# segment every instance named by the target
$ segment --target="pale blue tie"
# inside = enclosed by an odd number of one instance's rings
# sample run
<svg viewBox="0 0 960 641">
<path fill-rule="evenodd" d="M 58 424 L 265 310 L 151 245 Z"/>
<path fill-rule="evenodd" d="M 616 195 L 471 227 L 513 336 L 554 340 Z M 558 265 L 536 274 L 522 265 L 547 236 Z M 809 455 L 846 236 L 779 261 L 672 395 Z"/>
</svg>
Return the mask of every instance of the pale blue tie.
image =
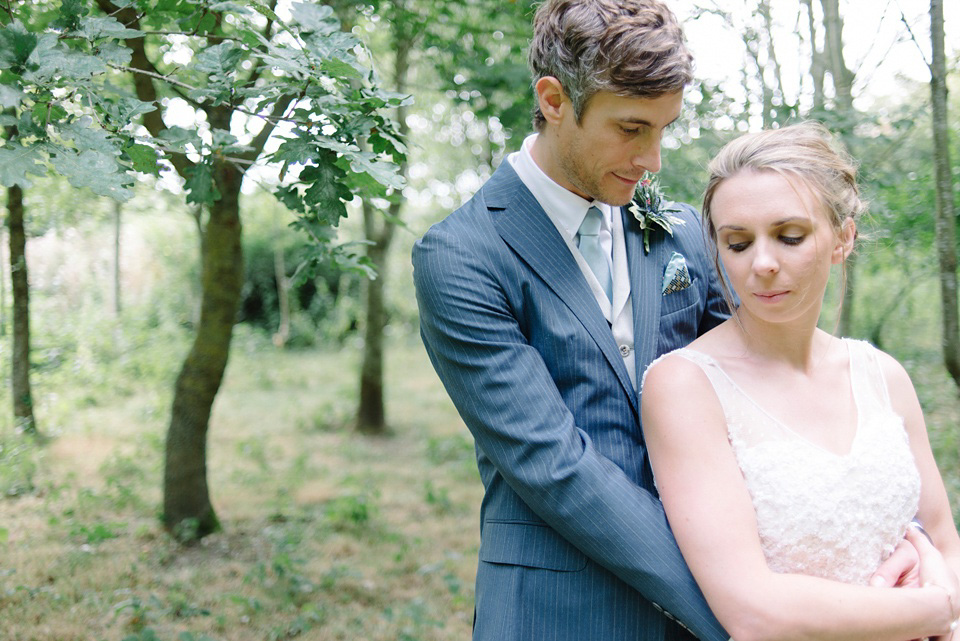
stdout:
<svg viewBox="0 0 960 641">
<path fill-rule="evenodd" d="M 599 233 L 601 226 L 601 212 L 596 206 L 590 207 L 578 231 L 578 246 L 582 256 L 595 275 L 608 299 L 612 301 L 612 279 L 607 256 L 599 241 Z"/>
</svg>

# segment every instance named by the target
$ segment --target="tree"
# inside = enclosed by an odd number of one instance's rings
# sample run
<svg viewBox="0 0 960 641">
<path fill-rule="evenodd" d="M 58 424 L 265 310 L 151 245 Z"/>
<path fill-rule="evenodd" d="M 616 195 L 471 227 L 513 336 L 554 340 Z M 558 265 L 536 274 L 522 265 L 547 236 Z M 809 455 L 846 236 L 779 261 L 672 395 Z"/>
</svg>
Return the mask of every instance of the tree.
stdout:
<svg viewBox="0 0 960 641">
<path fill-rule="evenodd" d="M 932 122 L 934 149 L 936 211 L 936 239 L 942 312 L 942 341 L 944 362 L 947 370 L 956 385 L 960 388 L 960 319 L 958 315 L 956 227 L 955 220 L 949 142 L 949 121 L 948 117 L 943 5 L 942 0 L 932 0 L 930 5 L 932 50 L 931 79 Z"/>
<path fill-rule="evenodd" d="M 43 175 L 51 168 L 67 178 L 74 187 L 87 187 L 97 193 L 120 199 L 129 198 L 132 179 L 124 173 L 123 145 L 130 137 L 121 131 L 111 132 L 97 125 L 95 117 L 117 106 L 113 89 L 101 82 L 109 61 L 122 60 L 123 54 L 106 41 L 124 28 L 113 20 L 85 24 L 64 22 L 65 12 L 38 3 L 15 7 L 7 2 L 0 13 L 0 120 L 6 134 L 0 152 L 0 184 L 7 188 L 8 227 L 10 232 L 10 259 L 13 300 L 13 406 L 15 423 L 25 432 L 37 434 L 30 380 L 29 287 L 27 269 L 23 193 L 31 184 L 29 176 Z M 96 56 L 76 45 L 84 40 L 90 49 L 103 45 Z"/>
<path fill-rule="evenodd" d="M 118 319 L 122 313 L 121 269 L 121 243 L 122 221 L 122 204 L 118 201 L 114 201 L 114 243 L 113 252 L 114 256 L 113 269 L 113 308 L 114 314 Z"/>
<path fill-rule="evenodd" d="M 385 296 L 388 273 L 387 258 L 403 206 L 402 193 L 391 193 L 386 217 L 379 215 L 371 200 L 364 200 L 362 207 L 364 232 L 367 242 L 367 257 L 377 274 L 366 282 L 364 345 L 361 367 L 357 418 L 357 430 L 369 434 L 382 434 L 387 428 L 384 394 L 384 332 L 387 322 Z M 425 24 L 424 17 L 409 7 L 410 0 L 394 0 L 386 9 L 386 20 L 390 26 L 390 41 L 393 57 L 392 90 L 404 94 L 407 90 L 411 65 L 411 54 L 421 38 Z M 396 107 L 395 118 L 401 138 L 406 139 L 410 132 L 406 121 L 407 105 L 403 104 Z M 407 159 L 399 160 L 399 174 L 406 178 L 408 166 Z"/>
<path fill-rule="evenodd" d="M 487 125 L 488 133 L 494 130 L 493 123 L 513 129 L 528 128 L 531 99 L 529 76 L 521 50 L 526 43 L 530 21 L 528 2 L 498 2 L 452 3 L 433 0 L 391 0 L 373 3 L 364 10 L 380 23 L 388 25 L 380 49 L 392 60 L 392 91 L 405 93 L 414 77 L 418 86 L 435 85 L 440 94 L 452 98 L 459 107 Z M 363 200 L 362 209 L 367 256 L 377 275 L 365 283 L 364 340 L 356 424 L 359 431 L 370 434 L 384 433 L 387 426 L 384 392 L 384 330 L 388 320 L 386 295 L 389 278 L 388 255 L 406 207 L 402 192 L 392 192 L 384 203 Z M 395 115 L 401 137 L 406 139 L 409 133 L 407 105 L 399 105 Z M 491 167 L 499 150 L 493 136 L 487 135 L 482 158 Z M 337 6 L 342 15 L 357 15 L 357 3 L 339 2 Z M 406 177 L 408 161 L 405 157 L 399 160 L 400 174 Z M 422 147 L 415 147 L 410 153 L 423 153 Z"/>
<path fill-rule="evenodd" d="M 107 19 L 116 19 L 132 32 L 124 37 L 132 56 L 129 63 L 113 66 L 128 73 L 139 101 L 153 108 L 141 114 L 141 122 L 151 136 L 149 141 L 184 181 L 188 202 L 203 206 L 205 213 L 201 247 L 202 277 L 201 312 L 195 339 L 176 381 L 165 452 L 163 524 L 183 540 L 202 537 L 220 527 L 209 497 L 206 472 L 206 439 L 212 407 L 226 367 L 242 281 L 240 194 L 242 182 L 268 159 L 279 164 L 280 183 L 270 189 L 297 217 L 294 224 L 314 240 L 317 249 L 308 260 L 307 271 L 333 254 L 348 265 L 360 268 L 365 261 L 332 242 L 339 219 L 346 215 L 345 202 L 358 193 L 377 195 L 402 185 L 386 158 L 399 148 L 392 126 L 377 110 L 402 104 L 403 97 L 381 92 L 355 53 L 360 44 L 354 36 L 342 32 L 331 8 L 308 3 L 292 4 L 290 19 L 280 19 L 273 4 L 251 3 L 252 10 L 235 4 L 196 0 L 157 6 L 145 0 L 115 4 L 109 0 L 97 0 Z M 191 107 L 198 116 L 195 128 L 169 127 L 164 117 L 172 102 Z M 173 51 L 193 59 L 187 67 L 169 63 L 163 56 Z M 267 152 L 267 142 L 276 134 L 282 140 L 275 152 Z M 361 151 L 356 140 L 371 140 L 372 151 Z"/>
<path fill-rule="evenodd" d="M 10 236 L 10 267 L 14 305 L 12 314 L 13 320 L 12 386 L 14 421 L 18 430 L 30 434 L 38 434 L 33 408 L 33 396 L 30 383 L 30 353 L 29 290 L 26 257 L 26 237 L 24 222 L 23 188 L 15 184 L 7 188 L 8 227 Z"/>
</svg>

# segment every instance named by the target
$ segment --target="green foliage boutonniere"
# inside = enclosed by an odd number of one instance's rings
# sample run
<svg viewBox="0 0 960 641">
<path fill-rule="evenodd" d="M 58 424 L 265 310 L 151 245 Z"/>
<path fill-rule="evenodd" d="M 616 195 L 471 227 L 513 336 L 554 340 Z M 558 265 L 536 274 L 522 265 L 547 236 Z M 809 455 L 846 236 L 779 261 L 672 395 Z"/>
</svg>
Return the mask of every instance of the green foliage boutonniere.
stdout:
<svg viewBox="0 0 960 641">
<path fill-rule="evenodd" d="M 649 252 L 650 233 L 652 229 L 659 228 L 672 235 L 674 226 L 682 226 L 687 222 L 672 214 L 682 210 L 669 206 L 671 201 L 665 201 L 659 183 L 659 178 L 655 175 L 648 174 L 637 184 L 633 201 L 628 206 L 628 210 L 638 221 L 643 232 L 643 242 L 645 254 Z"/>
</svg>

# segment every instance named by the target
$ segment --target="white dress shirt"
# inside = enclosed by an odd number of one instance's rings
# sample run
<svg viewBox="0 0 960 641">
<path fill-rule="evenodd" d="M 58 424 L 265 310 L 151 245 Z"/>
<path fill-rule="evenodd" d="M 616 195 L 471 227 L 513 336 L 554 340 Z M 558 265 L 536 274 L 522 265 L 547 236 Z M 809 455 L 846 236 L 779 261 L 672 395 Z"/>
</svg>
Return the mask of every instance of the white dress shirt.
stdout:
<svg viewBox="0 0 960 641">
<path fill-rule="evenodd" d="M 507 160 L 551 220 L 570 250 L 593 293 L 599 307 L 610 327 L 635 390 L 637 385 L 635 368 L 633 318 L 628 265 L 620 209 L 595 200 L 590 201 L 580 197 L 554 181 L 538 166 L 530 151 L 537 135 L 533 134 L 525 138 L 520 151 L 508 155 Z M 589 208 L 595 206 L 600 210 L 602 217 L 599 241 L 610 262 L 613 285 L 613 301 L 608 298 L 592 270 L 581 255 L 576 243 L 578 231 Z"/>
</svg>

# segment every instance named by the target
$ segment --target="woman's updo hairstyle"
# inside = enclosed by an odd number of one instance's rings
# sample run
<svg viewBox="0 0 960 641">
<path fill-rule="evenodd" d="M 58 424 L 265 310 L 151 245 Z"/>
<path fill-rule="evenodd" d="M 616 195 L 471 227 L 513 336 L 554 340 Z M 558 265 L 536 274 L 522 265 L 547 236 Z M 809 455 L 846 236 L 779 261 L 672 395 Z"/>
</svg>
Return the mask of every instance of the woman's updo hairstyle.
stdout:
<svg viewBox="0 0 960 641">
<path fill-rule="evenodd" d="M 865 202 L 861 200 L 857 183 L 857 165 L 828 130 L 818 122 L 808 121 L 789 126 L 743 135 L 725 145 L 708 166 L 710 176 L 704 195 L 703 212 L 704 220 L 711 237 L 716 237 L 711 212 L 712 200 L 721 182 L 743 170 L 774 171 L 788 178 L 799 179 L 818 198 L 835 230 L 839 232 L 847 218 L 855 220 L 868 209 Z"/>
<path fill-rule="evenodd" d="M 715 266 L 719 274 L 724 274 L 716 245 L 716 230 L 712 213 L 712 202 L 717 190 L 723 181 L 745 170 L 776 172 L 789 180 L 797 180 L 812 192 L 822 205 L 824 212 L 836 233 L 840 234 L 846 219 L 855 222 L 867 209 L 867 204 L 861 199 L 857 179 L 857 165 L 831 133 L 819 122 L 808 121 L 797 124 L 740 136 L 723 147 L 708 166 L 710 177 L 704 194 L 703 209 L 704 227 L 713 250 Z M 731 313 L 735 310 L 733 298 L 725 278 L 720 279 Z M 842 267 L 842 288 L 846 286 L 845 263 Z"/>
</svg>

